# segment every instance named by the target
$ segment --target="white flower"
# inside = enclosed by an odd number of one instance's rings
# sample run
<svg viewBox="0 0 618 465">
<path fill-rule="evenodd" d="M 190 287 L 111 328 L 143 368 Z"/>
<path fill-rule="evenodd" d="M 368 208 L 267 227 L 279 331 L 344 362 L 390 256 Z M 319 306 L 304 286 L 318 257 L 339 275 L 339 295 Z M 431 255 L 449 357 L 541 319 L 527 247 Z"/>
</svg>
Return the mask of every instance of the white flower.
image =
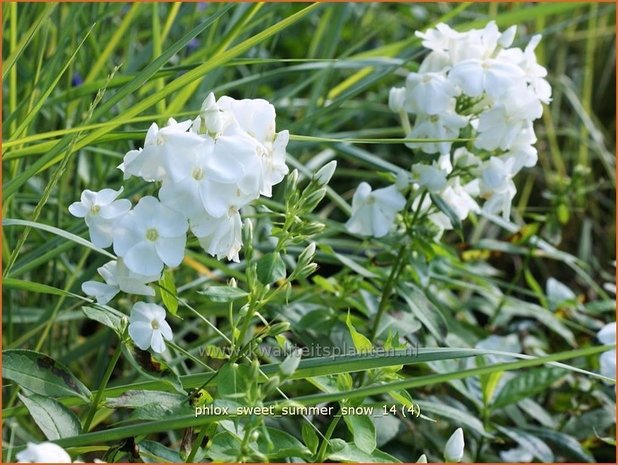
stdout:
<svg viewBox="0 0 618 465">
<path fill-rule="evenodd" d="M 265 100 L 261 99 L 248 99 L 236 100 L 230 97 L 222 96 L 217 103 L 221 110 L 231 114 L 239 128 L 251 137 L 258 143 L 257 152 L 262 165 L 262 174 L 259 194 L 269 197 L 272 195 L 272 186 L 281 182 L 289 170 L 285 162 L 286 148 L 289 137 L 288 131 L 276 132 L 276 114 L 274 106 Z"/>
<path fill-rule="evenodd" d="M 602 353 L 600 357 L 601 374 L 607 377 L 616 378 L 616 349 Z M 611 323 L 607 324 L 597 333 L 597 337 L 602 344 L 616 344 L 616 321 Z"/>
<path fill-rule="evenodd" d="M 447 184 L 446 172 L 435 165 L 416 164 L 412 170 L 416 177 L 416 182 L 421 186 L 427 188 L 430 192 L 435 193 L 444 189 Z"/>
<path fill-rule="evenodd" d="M 538 160 L 538 153 L 535 147 L 529 144 L 519 144 L 512 146 L 509 151 L 505 153 L 503 157 L 506 159 L 511 160 L 511 168 L 513 175 L 518 173 L 523 167 L 530 167 L 535 166 Z"/>
<path fill-rule="evenodd" d="M 530 143 L 532 128 L 532 121 L 541 117 L 543 109 L 539 99 L 525 85 L 515 85 L 507 92 L 496 106 L 480 115 L 478 126 L 478 135 L 474 143 L 476 147 L 490 151 L 497 149 L 507 150 L 519 144 Z"/>
<path fill-rule="evenodd" d="M 461 186 L 461 182 L 459 177 L 450 179 L 448 186 L 442 191 L 441 196 L 461 221 L 467 218 L 470 212 L 479 212 L 480 209 L 471 194 L 474 193 L 475 183 L 470 183 L 465 186 Z"/>
<path fill-rule="evenodd" d="M 225 257 L 229 260 L 239 262 L 239 252 L 242 246 L 242 236 L 241 232 L 242 224 L 240 215 L 237 208 L 231 207 L 226 214 L 219 218 L 213 217 L 205 212 L 189 219 L 190 226 L 193 233 L 198 239 L 202 247 L 207 253 L 220 259 Z"/>
<path fill-rule="evenodd" d="M 147 276 L 132 272 L 127 268 L 122 259 L 117 260 L 113 260 L 98 268 L 98 272 L 105 282 L 89 281 L 82 283 L 82 289 L 84 293 L 95 298 L 99 304 L 105 304 L 111 300 L 118 292 L 122 291 L 131 294 L 151 296 L 155 295 L 155 290 L 145 284 L 159 280 L 160 275 L 155 275 Z"/>
<path fill-rule="evenodd" d="M 385 236 L 391 228 L 395 219 L 397 212 L 404 208 L 406 201 L 405 197 L 400 193 L 395 185 L 373 191 L 370 185 L 363 181 L 358 187 L 353 197 L 351 218 L 346 222 L 346 227 L 351 233 L 358 234 L 365 236 L 373 236 L 377 238 Z"/>
<path fill-rule="evenodd" d="M 233 205 L 243 205 L 258 197 L 260 167 L 258 158 L 255 152 L 255 145 L 251 141 L 247 142 L 248 136 L 239 135 L 239 137 L 221 136 L 215 141 L 209 138 L 205 139 L 191 150 L 186 151 L 178 156 L 176 166 L 170 167 L 169 178 L 163 181 L 159 194 L 162 203 L 188 217 L 199 214 L 205 210 L 213 216 L 222 216 Z"/>
<path fill-rule="evenodd" d="M 195 134 L 187 131 L 193 125 L 191 120 L 178 123 L 171 117 L 167 126 L 160 128 L 154 122 L 150 127 L 147 133 L 143 149 L 130 151 L 125 155 L 123 163 L 119 167 L 125 174 L 125 178 L 132 176 L 138 176 L 147 181 L 160 181 L 167 177 L 171 167 L 175 166 L 178 155 L 190 150 L 202 142 L 202 138 Z"/>
<path fill-rule="evenodd" d="M 505 219 L 510 218 L 511 203 L 516 193 L 516 187 L 512 180 L 513 172 L 513 160 L 509 158 L 505 160 L 497 157 L 491 157 L 484 165 L 481 172 L 480 183 L 480 195 L 488 199 L 483 206 L 483 210 L 489 213 L 501 212 Z"/>
<path fill-rule="evenodd" d="M 155 197 L 147 196 L 141 199 L 138 204 L 117 223 L 113 233 L 113 245 L 115 253 L 124 259 L 126 266 L 135 273 L 146 275 L 157 275 L 163 270 L 163 264 L 174 267 L 180 264 L 184 256 L 184 249 L 186 241 L 187 221 L 183 215 L 163 205 Z"/>
<path fill-rule="evenodd" d="M 464 449 L 465 444 L 464 439 L 463 430 L 459 427 L 451 436 L 448 440 L 445 446 L 444 451 L 444 455 L 445 461 L 450 462 L 459 462 L 463 459 Z"/>
<path fill-rule="evenodd" d="M 140 302 L 136 302 L 131 311 L 128 330 L 132 339 L 140 349 L 147 350 L 150 346 L 157 353 L 161 353 L 165 351 L 165 340 L 171 341 L 173 336 L 171 328 L 165 319 L 166 315 L 165 309 L 159 305 Z"/>
<path fill-rule="evenodd" d="M 69 206 L 69 212 L 76 217 L 84 218 L 88 226 L 91 239 L 95 246 L 104 248 L 109 247 L 112 243 L 112 236 L 113 226 L 117 219 L 121 217 L 129 211 L 131 207 L 131 202 L 126 199 L 115 200 L 122 192 L 122 187 L 120 190 L 106 189 L 96 192 L 89 190 L 84 190 L 81 195 L 81 202 L 75 202 Z"/>
<path fill-rule="evenodd" d="M 428 72 L 423 74 L 415 73 L 409 73 L 406 80 L 406 90 L 405 107 L 408 112 L 428 114 L 433 115 L 442 113 L 452 106 L 457 92 L 454 86 L 448 81 L 443 73 L 432 73 Z"/>
<path fill-rule="evenodd" d="M 439 139 L 445 141 L 439 142 L 409 142 L 405 145 L 410 148 L 420 148 L 427 153 L 449 153 L 452 143 L 449 139 L 456 139 L 459 135 L 459 130 L 469 124 L 467 119 L 453 112 L 445 112 L 439 115 L 419 116 L 416 121 L 415 125 L 410 132 L 407 137 L 411 139 Z"/>
<path fill-rule="evenodd" d="M 510 86 L 523 79 L 524 73 L 519 67 L 513 64 L 496 59 L 490 58 L 483 59 L 471 59 L 462 61 L 454 65 L 450 71 L 448 77 L 449 80 L 461 88 L 466 95 L 472 97 L 479 97 L 484 92 L 489 96 L 494 99 L 506 93 Z"/>
<path fill-rule="evenodd" d="M 37 444 L 28 441 L 26 448 L 15 455 L 19 463 L 71 463 L 71 458 L 67 452 L 62 447 L 50 442 L 44 442 Z"/>
</svg>

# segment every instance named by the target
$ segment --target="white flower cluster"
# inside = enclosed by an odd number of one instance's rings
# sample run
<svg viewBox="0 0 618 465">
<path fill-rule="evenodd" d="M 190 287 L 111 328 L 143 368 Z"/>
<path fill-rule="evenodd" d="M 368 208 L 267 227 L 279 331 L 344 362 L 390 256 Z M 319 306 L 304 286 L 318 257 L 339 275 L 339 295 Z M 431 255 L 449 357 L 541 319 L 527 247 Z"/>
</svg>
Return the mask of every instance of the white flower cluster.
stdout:
<svg viewBox="0 0 618 465">
<path fill-rule="evenodd" d="M 541 117 L 544 103 L 550 103 L 551 88 L 545 78 L 547 70 L 537 63 L 534 50 L 542 37 L 534 35 L 525 48 L 511 47 L 516 33 L 515 25 L 501 33 L 493 21 L 482 28 L 459 33 L 443 23 L 423 33 L 417 32 L 424 47 L 430 50 L 417 71 L 408 74 L 405 87 L 390 89 L 389 107 L 400 116 L 408 138 L 430 141 L 408 142 L 406 146 L 436 156 L 432 163 L 417 163 L 412 170 L 415 188 L 420 186 L 441 197 L 461 221 L 470 213 L 482 210 L 476 199 L 484 199 L 483 210 L 488 213 L 500 213 L 506 218 L 510 217 L 511 202 L 517 192 L 512 178 L 524 167 L 534 166 L 537 161 L 533 121 Z M 352 219 L 347 225 L 352 232 L 379 237 L 385 227 L 390 230 L 391 222 L 375 231 L 353 218 L 355 213 L 366 206 L 365 196 L 354 196 Z M 446 214 L 439 212 L 430 214 L 430 219 L 441 229 L 450 229 L 453 225 Z M 384 217 L 393 218 L 404 205 L 401 201 L 391 201 Z M 472 138 L 470 144 L 452 150 L 453 140 L 461 137 Z M 413 208 L 429 209 L 432 201 L 427 197 L 422 205 L 412 203 Z"/>
<path fill-rule="evenodd" d="M 90 281 L 83 284 L 82 289 L 86 294 L 96 297 L 99 303 L 107 303 L 120 291 L 141 295 L 154 296 L 154 290 L 146 284 L 159 280 L 164 264 L 173 268 L 183 261 L 188 229 L 194 234 L 205 251 L 212 256 L 238 261 L 242 245 L 240 209 L 261 195 L 271 197 L 273 185 L 282 181 L 288 171 L 285 159 L 289 135 L 287 131 L 275 132 L 275 108 L 263 99 L 236 100 L 225 95 L 217 100 L 211 92 L 203 103 L 197 119 L 180 122 L 170 119 L 166 127 L 159 128 L 154 122 L 148 130 L 143 148 L 128 152 L 119 168 L 124 172 L 125 179 L 136 176 L 160 186 L 158 197 L 144 196 L 133 208 L 129 200 L 118 198 L 123 190 L 104 189 L 99 192 L 83 191 L 80 202 L 72 203 L 68 210 L 75 216 L 85 218 L 93 244 L 103 248 L 112 246 L 117 258 L 98 269 L 105 283 Z"/>
</svg>

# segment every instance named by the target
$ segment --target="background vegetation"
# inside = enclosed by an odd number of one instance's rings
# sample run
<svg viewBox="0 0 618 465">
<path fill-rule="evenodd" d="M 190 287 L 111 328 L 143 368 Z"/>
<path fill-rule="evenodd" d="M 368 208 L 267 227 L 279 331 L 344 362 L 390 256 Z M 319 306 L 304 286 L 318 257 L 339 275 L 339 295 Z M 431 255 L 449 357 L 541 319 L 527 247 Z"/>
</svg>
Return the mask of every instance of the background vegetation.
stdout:
<svg viewBox="0 0 618 465">
<path fill-rule="evenodd" d="M 306 176 L 333 158 L 339 164 L 328 195 L 309 219 L 326 223 L 325 231 L 317 236 L 319 269 L 314 276 L 294 283 L 288 295 L 276 296 L 263 311 L 268 321 L 290 321 L 291 329 L 284 335 L 293 344 L 341 344 L 350 338 L 346 318 L 349 309 L 355 329 L 369 337 L 387 270 L 396 258 L 397 244 L 360 240 L 344 233 L 352 193 L 362 179 L 378 186 L 393 165 L 408 168 L 416 155 L 401 144 L 388 144 L 379 139 L 404 137 L 395 116 L 388 108 L 388 91 L 416 67 L 423 50 L 413 32 L 442 21 L 462 30 L 496 20 L 501 29 L 517 23 L 521 46 L 532 33 L 544 34 L 536 55 L 548 71 L 554 99 L 537 125 L 539 164 L 519 174 L 513 220 L 524 228 L 517 233 L 480 218 L 465 223 L 462 232 L 445 235 L 443 245 L 422 251 L 406 269 L 400 281 L 414 284 L 417 294 L 395 290 L 387 322 L 415 346 L 469 348 L 493 335 L 505 337 L 483 347 L 540 356 L 582 349 L 567 364 L 598 372 L 598 354 L 585 355 L 602 323 L 614 321 L 615 221 L 615 4 L 607 3 L 469 4 L 279 4 L 3 3 L 2 240 L 3 280 L 3 349 L 35 349 L 66 365 L 92 392 L 98 387 L 119 340 L 113 331 L 82 313 L 81 283 L 92 278 L 107 258 L 41 226 L 48 225 L 87 238 L 86 226 L 66 211 L 82 190 L 122 186 L 122 173 L 115 169 L 127 151 L 140 145 L 150 122 L 195 115 L 208 91 L 240 98 L 266 98 L 277 107 L 277 126 L 294 134 L 288 148 L 290 166 Z M 398 372 L 379 361 L 362 375 L 348 376 L 351 361 L 301 367 L 297 379 L 281 387 L 288 397 L 331 394 L 317 400 L 336 401 L 352 398 L 337 392 L 370 385 L 373 374 L 380 382 L 413 381 L 404 387 L 426 416 L 435 420 L 387 417 L 359 427 L 317 416 L 313 422 L 321 433 L 353 444 L 354 435 L 369 431 L 385 455 L 322 449 L 320 439 L 296 417 L 271 420 L 270 427 L 293 434 L 308 449 L 287 454 L 309 460 L 416 460 L 422 452 L 439 461 L 445 440 L 456 427 L 465 427 L 467 460 L 501 461 L 500 452 L 520 445 L 532 451 L 535 460 L 615 462 L 615 448 L 602 438 L 615 436 L 614 387 L 590 376 L 554 367 L 519 369 L 508 393 L 494 396 L 495 386 L 511 379 L 498 364 L 515 360 L 487 356 L 408 363 Z M 89 433 L 62 439 L 58 442 L 84 457 L 97 457 L 131 437 L 142 444 L 142 459 L 178 459 L 185 429 L 192 425 L 201 438 L 213 439 L 202 418 L 168 414 L 151 419 L 108 405 L 97 410 Z M 227 305 L 197 291 L 235 277 L 243 288 L 244 262 L 234 265 L 209 258 L 194 242 L 183 266 L 173 273 L 178 293 L 224 334 L 230 334 Z M 3 451 L 43 437 L 17 395 L 18 385 L 6 380 L 3 389 Z M 181 308 L 182 320 L 170 317 L 176 344 L 199 359 L 205 346 L 222 346 L 221 336 L 199 318 Z M 113 397 L 144 384 L 144 376 L 121 356 L 104 397 Z M 173 348 L 168 361 L 188 388 L 200 386 L 205 368 Z M 266 209 L 281 210 L 282 188 L 271 201 L 256 210 L 255 249 L 271 251 Z M 377 389 L 354 401 L 385 404 L 389 390 Z M 89 407 L 73 398 L 64 401 L 83 420 Z M 124 184 L 131 196 L 146 195 L 145 186 L 134 180 Z M 218 443 L 221 460 L 231 460 L 229 449 Z M 482 369 L 482 376 L 460 375 L 464 369 Z M 289 247 L 289 266 L 302 248 Z M 372 143 L 348 143 L 349 139 L 373 139 Z M 281 461 L 289 457 L 268 454 L 264 458 Z M 128 308 L 125 296 L 115 307 Z M 206 359 L 218 367 L 225 361 Z"/>
</svg>

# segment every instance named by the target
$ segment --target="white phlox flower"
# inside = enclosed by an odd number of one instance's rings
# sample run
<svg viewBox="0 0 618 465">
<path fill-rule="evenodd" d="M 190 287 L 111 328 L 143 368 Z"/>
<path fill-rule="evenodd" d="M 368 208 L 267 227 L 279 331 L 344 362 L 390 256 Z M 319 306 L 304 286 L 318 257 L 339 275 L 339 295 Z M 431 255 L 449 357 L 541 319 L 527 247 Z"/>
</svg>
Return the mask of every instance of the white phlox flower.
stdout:
<svg viewBox="0 0 618 465">
<path fill-rule="evenodd" d="M 144 275 L 158 275 L 162 270 L 164 264 L 172 267 L 179 266 L 184 256 L 184 251 L 188 226 L 186 218 L 180 213 L 167 207 L 151 196 L 146 196 L 141 199 L 135 207 L 118 221 L 113 233 L 113 247 L 116 254 L 123 258 L 126 265 L 132 272 Z"/>
<path fill-rule="evenodd" d="M 441 114 L 431 115 L 419 115 L 413 128 L 407 136 L 410 139 L 439 139 L 441 142 L 407 142 L 406 145 L 410 148 L 418 148 L 427 153 L 446 153 L 450 152 L 452 143 L 449 139 L 454 139 L 458 137 L 460 129 L 464 127 L 468 124 L 468 119 L 453 112 L 447 112 Z"/>
<path fill-rule="evenodd" d="M 67 452 L 61 447 L 54 443 L 48 442 L 37 443 L 28 442 L 26 448 L 16 454 L 17 463 L 71 463 L 71 458 Z"/>
<path fill-rule="evenodd" d="M 616 349 L 602 353 L 600 359 L 601 375 L 615 379 L 616 377 Z M 602 344 L 616 344 L 616 322 L 606 324 L 597 334 L 597 337 Z"/>
<path fill-rule="evenodd" d="M 129 211 L 131 207 L 130 201 L 125 199 L 116 199 L 122 192 L 122 187 L 120 190 L 106 189 L 96 192 L 89 190 L 84 190 L 81 195 L 81 202 L 75 202 L 69 206 L 69 212 L 73 215 L 84 219 L 88 227 L 91 240 L 95 246 L 104 248 L 109 247 L 112 243 L 112 233 L 115 222 Z"/>
<path fill-rule="evenodd" d="M 454 103 L 454 98 L 457 93 L 455 86 L 447 80 L 444 73 L 434 72 L 427 72 L 425 73 L 409 73 L 406 82 L 405 109 L 409 112 L 414 113 L 435 115 L 447 111 Z"/>
<path fill-rule="evenodd" d="M 397 213 L 403 209 L 406 203 L 406 199 L 399 191 L 395 185 L 390 186 L 373 191 L 370 185 L 363 181 L 359 185 L 353 197 L 352 204 L 352 213 L 350 218 L 346 223 L 346 227 L 350 233 L 379 238 L 387 235 L 392 227 Z"/>
<path fill-rule="evenodd" d="M 261 99 L 248 99 L 236 100 L 230 97 L 222 96 L 217 103 L 220 109 L 225 113 L 231 114 L 238 127 L 258 143 L 257 150 L 262 166 L 262 180 L 259 194 L 269 197 L 272 195 L 272 187 L 282 181 L 289 170 L 285 162 L 286 148 L 289 138 L 289 131 L 276 132 L 276 114 L 274 106 L 265 100 Z"/>
<path fill-rule="evenodd" d="M 453 66 L 449 73 L 448 78 L 452 83 L 460 87 L 466 96 L 475 97 L 480 97 L 484 92 L 490 97 L 495 99 L 506 93 L 509 87 L 514 84 L 523 79 L 524 73 L 519 67 L 513 64 L 496 59 L 490 58 L 483 59 L 470 59 L 462 61 Z"/>
<path fill-rule="evenodd" d="M 143 350 L 147 350 L 151 347 L 154 352 L 161 353 L 165 351 L 166 346 L 164 340 L 172 341 L 173 336 L 172 329 L 165 320 L 166 314 L 165 309 L 159 305 L 141 302 L 136 302 L 133 307 L 130 314 L 128 331 L 131 338 L 138 347 Z"/>
<path fill-rule="evenodd" d="M 123 162 L 119 167 L 125 174 L 125 178 L 132 176 L 138 176 L 147 181 L 160 181 L 166 178 L 169 174 L 170 167 L 175 166 L 177 154 L 190 150 L 197 144 L 201 143 L 203 139 L 188 131 L 192 124 L 190 120 L 178 123 L 171 117 L 167 125 L 161 128 L 155 123 L 151 125 L 147 133 L 143 149 L 130 151 L 125 156 Z"/>
<path fill-rule="evenodd" d="M 113 260 L 98 268 L 98 273 L 104 279 L 104 283 L 96 281 L 87 281 L 82 284 L 82 290 L 85 294 L 95 298 L 99 304 L 105 304 L 112 300 L 118 292 L 122 291 L 130 294 L 150 296 L 155 296 L 155 290 L 146 284 L 160 280 L 160 274 L 147 276 L 132 272 L 127 268 L 122 259 L 117 260 Z"/>
<path fill-rule="evenodd" d="M 430 165 L 420 164 L 413 165 L 412 171 L 415 176 L 415 179 L 419 186 L 427 188 L 428 191 L 435 193 L 442 191 L 447 185 L 447 172 L 441 169 L 435 164 Z"/>
<path fill-rule="evenodd" d="M 189 221 L 191 230 L 198 239 L 202 247 L 207 253 L 220 259 L 225 258 L 232 261 L 239 262 L 239 252 L 242 246 L 242 220 L 237 207 L 230 207 L 226 214 L 220 217 L 214 217 L 205 212 L 199 215 L 192 217 Z"/>
</svg>

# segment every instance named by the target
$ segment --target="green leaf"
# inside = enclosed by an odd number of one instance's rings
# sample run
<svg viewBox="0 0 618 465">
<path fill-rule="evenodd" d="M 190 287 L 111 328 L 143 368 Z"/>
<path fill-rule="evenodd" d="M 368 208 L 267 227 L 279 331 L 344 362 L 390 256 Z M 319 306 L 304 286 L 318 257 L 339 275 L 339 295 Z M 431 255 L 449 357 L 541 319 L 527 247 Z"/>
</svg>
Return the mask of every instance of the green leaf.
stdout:
<svg viewBox="0 0 618 465">
<path fill-rule="evenodd" d="M 119 396 L 106 399 L 104 405 L 108 408 L 136 408 L 151 404 L 157 404 L 171 409 L 179 406 L 186 402 L 187 396 L 181 394 L 162 391 L 134 390 L 125 392 L 125 393 Z"/>
<path fill-rule="evenodd" d="M 292 457 L 307 457 L 311 455 L 311 451 L 301 442 L 293 436 L 281 430 L 270 427 L 266 429 L 270 440 L 266 440 L 265 436 L 261 435 L 257 442 L 257 449 L 271 460 L 282 459 L 286 459 Z"/>
<path fill-rule="evenodd" d="M 570 461 L 577 462 L 579 461 L 591 463 L 595 461 L 594 457 L 586 450 L 582 446 L 576 439 L 571 436 L 561 432 L 544 428 L 536 427 L 528 427 L 520 429 L 535 436 L 543 439 L 552 444 L 561 451 L 562 454 L 566 455 L 570 458 L 575 459 Z"/>
<path fill-rule="evenodd" d="M 301 432 L 303 440 L 306 445 L 310 450 L 312 454 L 316 454 L 319 444 L 319 439 L 314 429 L 307 421 L 303 421 L 302 424 Z"/>
<path fill-rule="evenodd" d="M 346 319 L 346 325 L 350 333 L 356 351 L 362 354 L 371 352 L 373 345 L 369 339 L 357 331 L 353 325 L 351 321 L 350 313 L 349 310 Z"/>
<path fill-rule="evenodd" d="M 454 230 L 461 232 L 462 228 L 462 223 L 458 216 L 454 211 L 442 197 L 438 194 L 430 193 L 430 197 L 435 206 L 443 213 L 447 216 Z"/>
<path fill-rule="evenodd" d="M 13 289 L 19 289 L 39 293 L 70 297 L 76 298 L 90 302 L 90 300 L 82 296 L 44 284 L 12 278 L 3 278 L 2 283 L 2 288 Z"/>
<path fill-rule="evenodd" d="M 261 257 L 257 263 L 257 275 L 260 282 L 266 285 L 285 278 L 286 272 L 285 264 L 279 252 L 271 252 Z"/>
<path fill-rule="evenodd" d="M 412 312 L 438 341 L 443 341 L 447 333 L 447 324 L 445 319 L 440 311 L 425 295 L 418 287 L 411 283 L 404 283 L 399 286 L 399 293 L 407 303 Z"/>
<path fill-rule="evenodd" d="M 330 442 L 330 449 L 333 451 L 329 453 L 327 458 L 332 461 L 350 463 L 396 463 L 400 462 L 396 458 L 376 449 L 372 454 L 368 454 L 360 449 L 355 444 L 347 443 L 340 439 L 332 439 Z"/>
<path fill-rule="evenodd" d="M 45 435 L 47 439 L 52 440 L 79 435 L 81 432 L 81 426 L 77 418 L 73 412 L 56 400 L 52 398 L 39 395 L 34 393 L 27 394 L 18 393 L 19 397 L 30 413 L 35 422 Z"/>
<path fill-rule="evenodd" d="M 56 397 L 65 396 L 77 396 L 87 401 L 91 400 L 91 391 L 72 374 L 68 368 L 46 355 L 33 351 L 17 349 L 3 350 L 2 371 L 3 378 L 13 381 L 21 387 L 40 395 Z"/>
<path fill-rule="evenodd" d="M 132 344 L 122 344 L 122 350 L 129 361 L 140 373 L 149 378 L 163 382 L 173 387 L 178 392 L 186 395 L 179 377 L 164 361 L 147 351 L 142 350 Z"/>
<path fill-rule="evenodd" d="M 229 302 L 246 297 L 250 294 L 249 293 L 237 287 L 227 286 L 211 286 L 202 291 L 199 291 L 199 293 L 206 296 L 211 300 L 215 302 Z"/>
<path fill-rule="evenodd" d="M 23 226 L 42 230 L 54 234 L 63 238 L 74 242 L 80 245 L 91 249 L 112 259 L 116 259 L 116 257 L 112 254 L 103 249 L 97 247 L 89 241 L 73 234 L 58 228 L 40 223 L 30 221 L 15 219 L 3 219 L 2 224 L 4 227 L 9 226 Z"/>
<path fill-rule="evenodd" d="M 83 306 L 81 309 L 87 318 L 98 322 L 111 329 L 120 337 L 123 332 L 123 328 L 126 323 L 126 316 L 110 307 L 99 308 L 97 307 Z"/>
<path fill-rule="evenodd" d="M 175 316 L 177 314 L 178 306 L 177 290 L 176 287 L 173 272 L 170 268 L 166 268 L 163 273 L 161 278 L 159 281 L 160 291 L 162 300 L 168 312 Z"/>
<path fill-rule="evenodd" d="M 486 437 L 492 437 L 494 436 L 486 431 L 482 423 L 475 414 L 471 413 L 464 409 L 451 406 L 437 399 L 435 401 L 427 400 L 417 401 L 422 413 L 423 412 L 427 412 L 431 414 L 438 415 L 446 419 L 454 424 L 467 426 L 473 430 Z"/>
<path fill-rule="evenodd" d="M 146 463 L 181 463 L 182 461 L 178 452 L 174 450 L 164 446 L 158 441 L 143 440 L 139 444 L 139 450 L 140 458 Z"/>
<path fill-rule="evenodd" d="M 566 375 L 564 370 L 557 368 L 539 368 L 519 375 L 507 381 L 497 395 L 494 401 L 491 405 L 492 409 L 500 408 L 505 406 L 533 396 L 536 394 L 543 392 L 558 380 Z"/>
<path fill-rule="evenodd" d="M 514 441 L 525 450 L 531 453 L 542 462 L 549 463 L 554 461 L 554 454 L 547 444 L 536 436 L 517 428 L 509 428 L 496 425 L 497 429 Z"/>
<path fill-rule="evenodd" d="M 354 443 L 359 449 L 368 454 L 371 454 L 377 446 L 375 425 L 370 417 L 362 415 L 345 415 L 343 418 L 353 436 Z"/>
<path fill-rule="evenodd" d="M 241 450 L 241 440 L 226 430 L 217 434 L 211 439 L 207 454 L 214 462 L 225 462 L 229 463 L 236 462 Z"/>
</svg>

